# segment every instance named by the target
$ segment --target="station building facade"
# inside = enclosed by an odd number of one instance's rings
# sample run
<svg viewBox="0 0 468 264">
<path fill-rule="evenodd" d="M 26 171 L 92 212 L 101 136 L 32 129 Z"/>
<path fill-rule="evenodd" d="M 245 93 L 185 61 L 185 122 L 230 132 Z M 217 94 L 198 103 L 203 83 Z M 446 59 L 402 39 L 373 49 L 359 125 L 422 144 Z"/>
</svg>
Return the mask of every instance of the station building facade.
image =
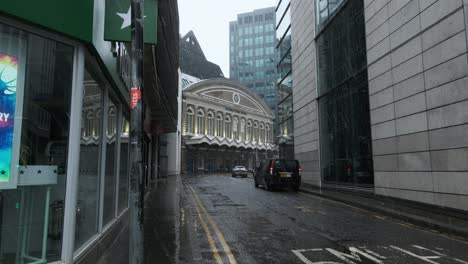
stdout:
<svg viewBox="0 0 468 264">
<path fill-rule="evenodd" d="M 230 172 L 233 166 L 240 165 L 253 169 L 257 161 L 273 157 L 277 151 L 274 142 L 272 129 L 274 116 L 264 101 L 248 88 L 235 81 L 226 79 L 213 79 L 199 81 L 192 84 L 183 90 L 182 125 L 182 173 L 217 172 Z"/>
</svg>

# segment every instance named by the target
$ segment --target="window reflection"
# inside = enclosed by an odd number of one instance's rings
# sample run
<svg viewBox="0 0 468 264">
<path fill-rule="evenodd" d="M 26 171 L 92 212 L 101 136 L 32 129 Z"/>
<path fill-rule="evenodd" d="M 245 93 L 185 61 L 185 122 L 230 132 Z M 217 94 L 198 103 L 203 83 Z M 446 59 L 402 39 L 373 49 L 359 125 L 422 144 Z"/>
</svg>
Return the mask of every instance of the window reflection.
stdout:
<svg viewBox="0 0 468 264">
<path fill-rule="evenodd" d="M 84 79 L 84 92 L 82 116 L 87 118 L 86 127 L 87 134 L 82 136 L 80 150 L 80 166 L 79 170 L 77 215 L 75 235 L 75 248 L 79 248 L 88 240 L 98 232 L 98 220 L 99 184 L 99 167 L 101 136 L 101 112 L 103 101 L 103 93 L 98 83 L 92 75 L 86 69 Z"/>
<path fill-rule="evenodd" d="M 365 47 L 364 9 L 362 1 L 350 1 L 341 14 L 333 19 L 317 40 L 319 57 L 318 66 L 318 79 L 320 132 L 321 164 L 323 179 L 325 183 L 354 184 L 366 185 L 373 184 L 373 177 L 368 86 L 365 50 L 355 49 L 361 45 Z"/>
<path fill-rule="evenodd" d="M 117 142 L 117 123 L 116 106 L 114 102 L 110 99 L 108 100 L 107 115 L 107 131 L 105 140 L 106 140 L 105 174 L 104 183 L 104 197 L 103 220 L 103 224 L 105 225 L 109 223 L 115 216 L 115 206 L 116 184 L 116 168 L 117 150 L 116 146 Z"/>
<path fill-rule="evenodd" d="M 118 211 L 119 213 L 128 207 L 128 198 L 129 162 L 129 122 L 127 118 L 124 118 L 122 124 L 122 129 L 120 135 L 120 156 L 119 179 L 119 186 Z"/>
</svg>

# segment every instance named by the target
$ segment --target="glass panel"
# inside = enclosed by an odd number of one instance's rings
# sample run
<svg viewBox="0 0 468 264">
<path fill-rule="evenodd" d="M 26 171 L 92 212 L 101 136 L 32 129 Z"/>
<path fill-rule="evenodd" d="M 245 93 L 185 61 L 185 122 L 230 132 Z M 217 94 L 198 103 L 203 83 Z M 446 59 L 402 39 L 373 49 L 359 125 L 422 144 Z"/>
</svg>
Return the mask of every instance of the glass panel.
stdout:
<svg viewBox="0 0 468 264">
<path fill-rule="evenodd" d="M 316 0 L 316 15 L 317 25 L 321 24 L 326 21 L 329 17 L 335 13 L 337 9 L 341 4 L 345 2 L 345 0 Z"/>
<path fill-rule="evenodd" d="M 290 8 L 288 8 L 282 20 L 278 26 L 276 33 L 276 37 L 279 39 L 281 39 L 285 34 L 285 33 L 289 28 L 291 24 L 291 19 Z"/>
<path fill-rule="evenodd" d="M 118 208 L 119 213 L 128 207 L 128 202 L 129 170 L 129 122 L 126 118 L 123 120 L 122 129 L 120 136 L 121 143 L 120 150 L 120 159 L 119 180 L 119 195 Z"/>
<path fill-rule="evenodd" d="M 95 78 L 86 69 L 84 79 L 84 93 L 82 118 L 86 116 L 91 116 L 94 118 L 85 124 L 92 126 L 85 129 L 86 131 L 90 131 L 90 134 L 82 135 L 80 150 L 80 162 L 78 188 L 78 193 L 77 214 L 75 236 L 75 249 L 80 247 L 93 236 L 98 232 L 98 208 L 100 191 L 99 190 L 100 180 L 99 173 L 101 134 L 101 128 L 102 102 L 103 96 L 101 88 Z M 87 114 L 92 113 L 92 115 Z"/>
<path fill-rule="evenodd" d="M 114 103 L 109 99 L 108 103 L 107 114 L 107 121 L 106 138 L 105 138 L 107 146 L 106 147 L 106 161 L 104 185 L 104 197 L 103 220 L 103 225 L 108 224 L 115 216 L 115 205 L 116 183 L 116 175 L 115 171 L 116 169 L 116 165 L 115 161 L 117 157 L 116 138 L 117 140 L 117 109 Z"/>
<path fill-rule="evenodd" d="M 12 172 L 18 175 L 18 185 L 13 189 L 0 191 L 0 263 L 28 263 L 32 257 L 44 263 L 60 260 L 62 243 L 64 208 L 67 174 L 67 161 L 69 134 L 69 124 L 73 70 L 73 47 L 0 24 L 0 108 L 11 115 L 11 119 L 3 117 L 0 126 L 0 170 L 2 175 L 13 176 Z M 19 145 L 13 145 L 13 131 L 18 128 Z M 19 150 L 19 160 L 11 160 L 12 153 Z M 16 170 L 11 170 L 10 162 L 18 165 Z M 25 256 L 19 255 L 22 250 Z M 19 118 L 14 118 L 14 113 Z"/>
<path fill-rule="evenodd" d="M 319 65 L 318 73 L 319 83 L 319 103 L 321 162 L 322 174 L 324 182 L 354 185 L 373 185 L 373 177 L 370 119 L 367 68 L 366 67 L 365 34 L 363 7 L 362 1 L 350 1 L 341 14 L 333 20 L 318 39 Z M 356 47 L 365 47 L 357 50 Z"/>
</svg>

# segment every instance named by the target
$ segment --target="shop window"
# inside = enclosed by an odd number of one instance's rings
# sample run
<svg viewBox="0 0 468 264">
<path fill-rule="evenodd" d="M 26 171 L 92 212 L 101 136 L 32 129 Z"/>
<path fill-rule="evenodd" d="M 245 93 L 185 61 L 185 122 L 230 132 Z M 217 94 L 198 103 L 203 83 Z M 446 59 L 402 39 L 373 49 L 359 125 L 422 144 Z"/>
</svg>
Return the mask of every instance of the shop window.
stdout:
<svg viewBox="0 0 468 264">
<path fill-rule="evenodd" d="M 129 176 L 129 133 L 130 131 L 128 118 L 124 118 L 122 124 L 122 128 L 120 134 L 120 156 L 119 179 L 119 185 L 118 212 L 120 213 L 128 207 L 128 198 Z"/>
<path fill-rule="evenodd" d="M 93 126 L 93 137 L 81 137 L 79 172 L 77 202 L 77 212 L 75 232 L 75 248 L 79 248 L 95 235 L 98 233 L 98 226 L 100 191 L 100 172 L 99 161 L 101 157 L 100 153 L 102 127 L 100 115 L 103 107 L 103 92 L 101 88 L 102 84 L 87 70 L 85 71 L 84 82 L 83 116 L 90 111 L 96 113 L 92 122 Z"/>
<path fill-rule="evenodd" d="M 108 99 L 107 114 L 107 122 L 106 137 L 104 138 L 106 142 L 106 147 L 104 183 L 103 225 L 108 224 L 111 220 L 115 218 L 115 208 L 116 186 L 116 169 L 117 149 L 117 123 L 118 121 L 116 113 L 116 107 L 115 103 Z"/>
<path fill-rule="evenodd" d="M 0 123 L 0 263 L 23 263 L 27 262 L 46 263 L 60 260 L 61 254 L 66 186 L 69 175 L 67 167 L 70 120 L 70 111 L 73 77 L 73 47 L 59 42 L 21 31 L 6 25 L 0 24 L 0 108 L 3 114 Z"/>
</svg>

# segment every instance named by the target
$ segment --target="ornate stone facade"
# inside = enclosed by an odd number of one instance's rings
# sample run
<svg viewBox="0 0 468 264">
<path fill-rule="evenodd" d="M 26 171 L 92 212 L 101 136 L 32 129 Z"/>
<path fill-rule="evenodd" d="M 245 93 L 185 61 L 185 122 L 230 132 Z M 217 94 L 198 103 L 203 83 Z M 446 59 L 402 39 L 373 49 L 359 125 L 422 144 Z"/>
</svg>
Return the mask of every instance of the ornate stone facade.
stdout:
<svg viewBox="0 0 468 264">
<path fill-rule="evenodd" d="M 182 160 L 182 173 L 201 172 L 229 171 L 234 165 L 243 165 L 249 168 L 254 168 L 256 160 L 274 156 L 277 148 L 273 143 L 273 123 L 274 115 L 262 99 L 254 93 L 236 81 L 225 79 L 213 79 L 198 82 L 183 90 L 183 106 L 182 125 L 183 137 Z"/>
</svg>

